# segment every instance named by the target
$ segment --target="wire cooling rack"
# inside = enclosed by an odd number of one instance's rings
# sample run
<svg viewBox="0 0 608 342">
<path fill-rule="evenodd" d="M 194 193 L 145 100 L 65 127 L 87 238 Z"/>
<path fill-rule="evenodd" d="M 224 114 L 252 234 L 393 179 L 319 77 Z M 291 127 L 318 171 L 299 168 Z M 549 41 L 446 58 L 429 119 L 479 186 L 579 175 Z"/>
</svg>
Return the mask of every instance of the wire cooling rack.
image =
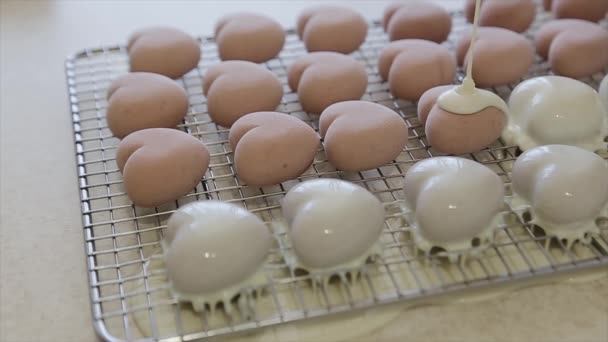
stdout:
<svg viewBox="0 0 608 342">
<path fill-rule="evenodd" d="M 399 301 L 409 302 L 463 290 L 515 284 L 519 281 L 541 279 L 568 271 L 608 267 L 608 220 L 597 220 L 601 233 L 588 245 L 577 244 L 569 251 L 561 241 L 553 241 L 545 248 L 546 237 L 533 226 L 522 221 L 505 206 L 503 214 L 506 224 L 498 231 L 496 243 L 479 257 L 463 264 L 446 262 L 441 256 L 417 254 L 409 234 L 410 228 L 390 206 L 402 200 L 403 176 L 416 161 L 438 155 L 428 144 L 417 118 L 415 103 L 394 99 L 378 75 L 377 56 L 388 40 L 378 22 L 370 26 L 367 41 L 352 55 L 365 64 L 369 77 L 369 84 L 364 99 L 382 104 L 400 113 L 409 127 L 410 137 L 406 148 L 395 161 L 377 169 L 358 173 L 338 172 L 328 163 L 322 150 L 318 152 L 312 166 L 298 179 L 273 186 L 258 188 L 243 186 L 235 176 L 227 129 L 215 125 L 209 118 L 201 84 L 202 76 L 207 68 L 218 61 L 216 45 L 211 38 L 202 39 L 203 57 L 198 67 L 180 80 L 190 97 L 190 110 L 179 128 L 202 140 L 211 152 L 211 164 L 204 178 L 192 192 L 176 201 L 153 209 L 135 208 L 125 194 L 120 173 L 115 163 L 115 152 L 118 141 L 107 128 L 105 117 L 107 88 L 110 82 L 128 70 L 125 47 L 121 45 L 87 49 L 67 59 L 66 68 L 73 123 L 91 299 L 95 328 L 104 339 L 111 341 L 144 339 L 155 340 L 187 341 L 236 332 Z M 260 216 L 268 225 L 277 240 L 264 268 L 268 280 L 263 293 L 247 300 L 252 317 L 243 317 L 237 307 L 229 314 L 224 310 L 195 314 L 189 305 L 175 301 L 169 294 L 162 261 L 151 257 L 159 252 L 160 241 L 169 216 L 178 207 L 191 201 L 213 199 L 239 204 Z M 383 251 L 377 261 L 365 265 L 363 275 L 356 281 L 334 281 L 313 291 L 309 275 L 295 273 L 285 265 L 284 253 L 290 249 L 290 243 L 283 229 L 269 222 L 281 219 L 280 200 L 289 189 L 299 182 L 317 177 L 335 177 L 348 180 L 367 188 L 388 206 L 385 228 L 381 240 Z M 286 86 L 286 67 L 306 51 L 292 30 L 287 32 L 286 44 L 279 57 L 265 63 L 284 83 L 285 95 L 278 110 L 299 118 L 317 129 L 318 117 L 302 111 L 296 95 Z M 501 176 L 508 191 L 511 166 L 517 155 L 517 148 L 497 142 L 481 152 L 464 156 L 485 164 Z M 453 49 L 454 42 L 466 26 L 462 13 L 454 13 L 454 31 L 446 45 Z M 547 64 L 538 57 L 527 78 L 549 74 Z M 535 23 L 528 33 L 529 38 L 549 16 L 541 10 Z M 513 89 L 513 85 L 492 89 L 505 99 Z M 596 88 L 604 73 L 582 80 Z"/>
</svg>

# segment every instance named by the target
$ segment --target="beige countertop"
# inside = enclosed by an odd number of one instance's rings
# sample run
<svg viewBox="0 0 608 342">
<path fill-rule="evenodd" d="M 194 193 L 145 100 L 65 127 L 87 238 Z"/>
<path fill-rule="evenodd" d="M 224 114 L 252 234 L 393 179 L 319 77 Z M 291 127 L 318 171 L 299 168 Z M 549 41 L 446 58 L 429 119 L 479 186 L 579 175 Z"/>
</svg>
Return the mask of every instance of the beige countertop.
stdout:
<svg viewBox="0 0 608 342">
<path fill-rule="evenodd" d="M 0 341 L 95 341 L 96 337 L 92 327 L 83 249 L 81 221 L 73 149 L 72 131 L 67 99 L 63 65 L 65 56 L 82 48 L 124 41 L 129 33 L 139 27 L 152 24 L 173 25 L 194 34 L 209 33 L 215 20 L 222 14 L 239 9 L 256 9 L 277 18 L 286 26 L 293 26 L 297 13 L 314 1 L 203 1 L 83 1 L 1 1 L 0 34 L 1 126 L 0 278 Z M 420 307 L 404 311 L 383 327 L 358 339 L 362 341 L 560 341 L 608 341 L 608 278 L 589 282 L 552 285 L 526 289 L 497 298 L 475 303 Z M 370 18 L 379 18 L 386 1 L 350 1 L 351 5 Z M 449 6 L 457 6 L 459 1 L 442 1 Z M 297 334 L 289 337 L 297 340 Z"/>
</svg>

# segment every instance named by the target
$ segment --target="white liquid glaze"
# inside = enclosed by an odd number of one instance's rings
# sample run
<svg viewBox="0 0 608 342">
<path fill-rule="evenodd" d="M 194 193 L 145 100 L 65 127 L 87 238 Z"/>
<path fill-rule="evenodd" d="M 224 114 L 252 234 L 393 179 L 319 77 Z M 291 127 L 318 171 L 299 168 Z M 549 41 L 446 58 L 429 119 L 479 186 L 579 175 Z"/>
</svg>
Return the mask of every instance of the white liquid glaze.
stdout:
<svg viewBox="0 0 608 342">
<path fill-rule="evenodd" d="M 524 281 L 504 283 L 499 286 L 491 286 L 486 289 L 471 286 L 467 292 L 456 292 L 439 296 L 427 296 L 418 300 L 404 301 L 363 310 L 359 310 L 325 317 L 318 320 L 301 320 L 256 330 L 247 334 L 246 338 L 237 340 L 244 342 L 323 341 L 367 341 L 378 335 L 378 330 L 397 317 L 399 312 L 425 305 L 452 305 L 460 303 L 470 303 L 481 299 L 510 294 L 525 288 L 553 283 L 585 282 L 608 276 L 607 272 L 603 272 L 593 269 L 553 274 L 551 277 L 533 277 Z M 132 310 L 127 317 L 134 322 L 142 337 L 151 338 L 158 336 L 170 336 L 179 330 L 193 332 L 201 330 L 201 315 L 184 305 L 177 308 L 172 305 L 156 305 L 153 317 L 148 310 Z M 165 267 L 161 259 L 155 258 L 144 265 L 144 271 L 132 274 L 136 280 L 125 282 L 124 286 L 126 293 L 144 293 L 149 289 L 162 288 L 166 286 Z M 483 261 L 484 267 L 467 267 L 463 270 L 470 279 L 486 279 L 488 270 L 493 273 L 504 269 L 505 257 L 512 269 L 529 269 L 528 260 L 518 257 L 512 257 L 520 254 L 516 251 L 512 254 L 487 256 Z M 526 255 L 537 263 L 536 267 L 551 266 L 545 252 L 537 248 L 526 248 Z M 286 307 L 295 307 L 299 306 L 298 297 L 292 291 L 276 291 L 277 301 Z M 233 318 L 248 316 L 244 313 L 233 315 L 220 314 L 207 314 L 206 318 L 216 326 L 228 326 Z M 344 287 L 331 285 L 325 288 L 329 303 L 341 303 L 344 299 Z M 371 298 L 368 282 L 362 282 L 348 288 L 353 298 Z M 126 296 L 125 301 L 131 309 L 149 306 L 148 295 Z M 254 306 L 256 312 L 276 312 L 275 300 L 257 300 Z M 166 290 L 153 293 L 152 299 L 153 303 L 169 303 L 172 299 Z M 415 278 L 407 268 L 393 273 L 403 276 L 396 279 L 400 283 L 416 282 Z M 441 271 L 451 275 L 461 273 L 460 266 L 441 264 Z M 434 274 L 436 265 L 421 263 L 416 265 L 419 272 Z M 305 301 L 309 298 L 314 298 L 311 287 L 300 284 L 299 289 Z M 441 279 L 432 277 L 425 277 L 424 287 L 441 286 Z M 387 287 L 388 291 L 394 291 L 394 286 L 390 280 L 379 282 Z M 596 255 L 589 250 L 589 254 L 577 255 L 578 259 L 588 257 L 592 260 Z M 132 338 L 138 337 L 137 332 L 132 330 Z M 179 320 L 176 320 L 176 309 L 179 310 Z M 284 277 L 289 277 L 289 273 L 285 273 Z M 375 294 L 380 296 L 385 292 Z"/>
<path fill-rule="evenodd" d="M 330 274 L 346 268 L 360 267 L 370 255 L 378 252 L 378 241 L 384 225 L 384 207 L 376 197 L 363 188 L 348 182 L 336 179 L 318 179 L 304 182 L 297 185 L 289 191 L 282 201 L 283 215 L 287 221 L 289 233 L 296 259 L 289 261 L 293 267 L 301 267 L 312 273 Z"/>
<path fill-rule="evenodd" d="M 535 224 L 544 229 L 547 235 L 568 240 L 569 247 L 574 241 L 589 242 L 589 234 L 600 233 L 596 223 L 597 218 L 608 213 L 608 163 L 598 155 L 577 147 L 562 145 L 547 145 L 528 150 L 519 157 L 513 165 L 512 178 L 513 197 L 507 201 L 516 213 L 522 213 L 529 209 L 532 217 L 531 223 Z"/>
<path fill-rule="evenodd" d="M 203 310 L 206 303 L 213 306 L 218 302 L 227 302 L 246 288 L 265 283 L 265 277 L 259 271 L 273 242 L 273 238 L 262 221 L 244 208 L 228 203 L 217 201 L 202 201 L 192 203 L 178 209 L 171 217 L 168 223 L 163 244 L 164 258 L 172 292 L 179 300 L 192 302 L 195 311 Z"/>
<path fill-rule="evenodd" d="M 553 283 L 585 282 L 608 276 L 606 272 L 602 272 L 592 269 L 572 273 L 556 274 L 552 277 L 534 277 L 525 281 L 521 281 L 489 287 L 485 290 L 473 286 L 470 291 L 426 297 L 420 300 L 404 301 L 364 310 L 359 310 L 326 317 L 319 320 L 301 320 L 256 330 L 247 334 L 246 338 L 234 340 L 253 342 L 316 341 L 366 341 L 380 329 L 396 318 L 405 319 L 397 316 L 400 312 L 426 305 L 450 305 L 473 302 L 514 293 L 525 288 Z M 129 313 L 129 317 L 144 337 L 149 338 L 156 336 L 170 336 L 179 330 L 192 332 L 201 330 L 201 315 L 186 306 L 179 306 L 179 322 L 176 318 L 176 308 L 172 305 L 156 305 L 153 317 L 148 310 L 134 310 Z M 166 286 L 165 267 L 161 259 L 154 259 L 144 265 L 145 271 L 136 274 L 136 280 L 125 282 L 125 291 L 129 293 L 144 293 L 150 288 L 154 289 Z M 292 291 L 276 291 L 277 300 L 285 306 L 296 307 L 300 304 Z M 329 303 L 339 303 L 344 300 L 344 289 L 340 286 L 328 286 L 326 290 Z M 363 281 L 360 286 L 351 286 L 349 290 L 354 298 L 371 298 L 368 283 Z M 205 317 L 217 326 L 226 326 L 232 323 L 231 316 L 222 313 L 217 315 L 209 314 Z M 145 307 L 149 305 L 147 296 L 126 296 L 125 300 L 129 307 Z M 504 260 L 496 256 L 484 259 L 483 264 L 491 270 L 504 270 Z M 256 312 L 274 312 L 276 303 L 272 300 L 258 300 L 255 304 Z M 468 267 L 465 273 L 473 279 L 488 277 L 485 268 Z M 511 258 L 507 256 L 509 264 L 516 269 L 525 269 L 529 267 L 526 260 L 520 257 Z M 166 291 L 154 292 L 153 303 L 166 303 L 172 300 Z M 538 261 L 547 259 L 540 249 L 526 249 L 526 254 L 533 260 Z M 451 274 L 461 273 L 456 265 L 441 265 L 442 271 Z M 436 265 L 419 264 L 420 272 L 434 273 Z M 299 285 L 305 299 L 312 296 L 310 287 Z M 436 277 L 429 277 L 427 286 L 441 286 L 440 280 Z M 389 290 L 395 286 L 388 280 Z M 415 283 L 415 278 L 411 277 L 410 281 Z M 590 254 L 588 258 L 593 258 L 595 254 Z"/>
<path fill-rule="evenodd" d="M 451 253 L 449 257 L 453 261 L 461 255 L 475 253 L 471 242 L 475 237 L 480 239 L 480 250 L 493 242 L 493 234 L 502 221 L 500 212 L 503 207 L 504 189 L 502 180 L 493 172 L 483 165 L 467 159 L 455 157 L 435 157 L 418 162 L 406 173 L 404 186 L 406 217 L 411 227 L 415 242 L 419 249 L 428 252 L 434 247 L 440 247 Z"/>
<path fill-rule="evenodd" d="M 477 113 L 482 110 L 489 107 L 495 107 L 499 109 L 504 113 L 508 113 L 508 109 L 507 105 L 499 96 L 492 92 L 486 90 L 475 88 L 469 89 L 464 85 L 460 85 L 440 95 L 437 101 L 438 104 L 442 109 L 451 113 L 465 115 Z"/>
<path fill-rule="evenodd" d="M 603 79 L 600 85 L 599 90 L 599 94 L 602 101 L 605 107 L 606 111 L 608 111 L 608 73 Z"/>
<path fill-rule="evenodd" d="M 480 0 L 476 0 L 475 12 L 470 45 L 468 55 L 468 61 L 466 75 L 462 84 L 444 93 L 437 98 L 437 103 L 441 109 L 451 113 L 465 115 L 475 114 L 484 109 L 490 107 L 495 107 L 499 109 L 507 115 L 508 109 L 507 105 L 498 95 L 486 90 L 476 88 L 472 75 L 472 70 L 474 63 L 474 50 L 478 36 L 478 22 L 480 7 Z"/>
<path fill-rule="evenodd" d="M 585 83 L 569 78 L 558 76 L 545 76 L 527 80 L 518 85 L 511 94 L 509 101 L 509 123 L 503 134 L 503 138 L 508 145 L 518 145 L 523 151 L 538 146 L 550 144 L 560 144 L 576 146 L 593 151 L 606 148 L 606 144 L 603 140 L 608 134 L 608 114 L 601 101 L 596 91 Z"/>
</svg>

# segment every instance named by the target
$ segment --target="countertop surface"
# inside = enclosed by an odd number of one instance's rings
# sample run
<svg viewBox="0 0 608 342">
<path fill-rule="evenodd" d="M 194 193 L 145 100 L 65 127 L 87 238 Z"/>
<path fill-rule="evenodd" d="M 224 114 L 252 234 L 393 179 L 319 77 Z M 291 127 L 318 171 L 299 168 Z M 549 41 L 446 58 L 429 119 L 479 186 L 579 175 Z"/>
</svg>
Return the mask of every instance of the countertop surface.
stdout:
<svg viewBox="0 0 608 342">
<path fill-rule="evenodd" d="M 260 11 L 276 18 L 286 27 L 294 25 L 296 15 L 303 8 L 320 2 L 306 1 L 81 1 L 1 1 L 0 10 L 1 149 L 0 184 L 1 189 L 0 218 L 0 341 L 97 341 L 92 327 L 84 258 L 82 227 L 77 186 L 71 124 L 64 75 L 64 57 L 82 48 L 125 41 L 130 32 L 142 26 L 156 24 L 172 25 L 196 35 L 209 34 L 216 19 L 224 13 L 247 9 Z M 577 283 L 563 283 L 519 290 L 496 298 L 474 303 L 419 307 L 403 311 L 384 326 L 357 339 L 363 341 L 608 341 L 608 277 L 599 280 Z M 348 3 L 369 18 L 380 18 L 385 1 L 352 1 Z M 281 340 L 303 340 L 296 334 L 286 334 Z M 460 1 L 439 1 L 453 8 L 459 6 Z"/>
</svg>

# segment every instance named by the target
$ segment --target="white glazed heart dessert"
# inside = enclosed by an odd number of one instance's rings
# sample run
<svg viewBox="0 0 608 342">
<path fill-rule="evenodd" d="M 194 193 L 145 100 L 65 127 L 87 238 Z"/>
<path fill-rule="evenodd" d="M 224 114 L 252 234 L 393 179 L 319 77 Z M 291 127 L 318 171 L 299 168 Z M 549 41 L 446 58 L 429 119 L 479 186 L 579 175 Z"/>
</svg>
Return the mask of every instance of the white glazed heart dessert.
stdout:
<svg viewBox="0 0 608 342">
<path fill-rule="evenodd" d="M 545 76 L 529 79 L 519 84 L 512 92 L 509 101 L 509 124 L 503 133 L 503 138 L 508 145 L 518 145 L 523 151 L 534 147 L 551 144 L 560 144 L 576 146 L 592 151 L 606 148 L 605 138 L 608 134 L 608 114 L 597 92 L 587 84 L 570 78 L 558 76 Z"/>
<path fill-rule="evenodd" d="M 370 256 L 378 253 L 379 249 L 378 241 L 384 225 L 384 208 L 381 202 L 372 194 L 363 188 L 346 181 L 335 179 L 317 179 L 303 182 L 292 188 L 282 200 L 282 211 L 288 225 L 288 233 L 291 238 L 295 259 L 287 262 L 294 267 L 306 269 L 312 274 L 320 274 L 325 275 L 338 274 L 344 270 L 362 266 Z"/>
<path fill-rule="evenodd" d="M 202 201 L 192 203 L 178 209 L 169 220 L 164 237 L 164 259 L 173 295 L 180 300 L 191 302 L 196 311 L 203 311 L 206 303 L 213 307 L 218 303 L 228 303 L 232 298 L 246 289 L 265 283 L 265 278 L 260 270 L 273 243 L 273 238 L 264 223 L 256 216 L 245 209 L 233 204 L 217 201 Z M 230 308 L 230 304 L 223 307 Z"/>
<path fill-rule="evenodd" d="M 592 234 L 600 233 L 595 220 L 608 213 L 608 163 L 598 155 L 583 149 L 571 146 L 561 145 L 547 145 L 528 150 L 517 159 L 513 166 L 512 173 L 512 185 L 513 197 L 508 201 L 514 212 L 522 215 L 527 209 L 531 215 L 531 222 L 542 228 L 548 236 L 567 241 L 568 248 L 577 240 L 585 243 L 589 242 Z"/>
<path fill-rule="evenodd" d="M 409 169 L 405 177 L 404 187 L 406 214 L 416 246 L 425 253 L 429 253 L 433 247 L 444 248 L 450 261 L 456 261 L 459 257 L 477 253 L 494 241 L 494 233 L 502 221 L 501 210 L 504 204 L 504 186 L 499 176 L 483 165 L 467 159 L 455 157 L 435 157 L 418 162 Z M 479 245 L 472 242 L 479 239 Z"/>
</svg>

